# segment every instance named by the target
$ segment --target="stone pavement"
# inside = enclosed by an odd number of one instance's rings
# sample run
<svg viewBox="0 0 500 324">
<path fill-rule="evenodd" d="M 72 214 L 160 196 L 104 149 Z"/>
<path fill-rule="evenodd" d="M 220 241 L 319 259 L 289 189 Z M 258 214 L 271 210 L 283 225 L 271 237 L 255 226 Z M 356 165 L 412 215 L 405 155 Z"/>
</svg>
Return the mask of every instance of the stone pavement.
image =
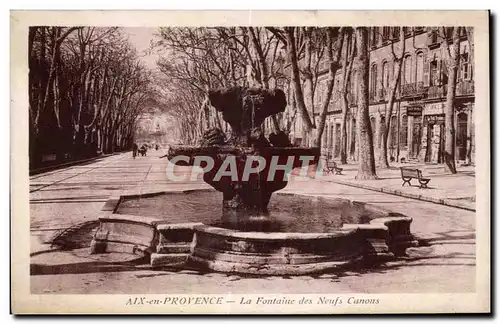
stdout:
<svg viewBox="0 0 500 324">
<path fill-rule="evenodd" d="M 350 292 L 354 293 L 429 292 L 474 292 L 476 285 L 476 272 L 475 213 L 471 211 L 385 193 L 339 184 L 331 181 L 341 177 L 348 178 L 353 171 L 346 167 L 345 176 L 329 176 L 325 179 L 316 179 L 309 181 L 292 181 L 283 191 L 309 195 L 332 196 L 365 202 L 413 217 L 412 231 L 426 246 L 408 250 L 409 259 L 391 262 L 379 268 L 314 276 L 286 277 L 264 277 L 256 278 L 225 274 L 171 269 L 157 271 L 123 262 L 128 257 L 117 255 L 89 255 L 88 249 L 42 253 L 50 248 L 50 239 L 60 231 L 70 226 L 97 219 L 104 202 L 109 196 L 124 193 L 158 190 L 158 191 L 209 188 L 199 177 L 197 181 L 175 182 L 167 180 L 165 170 L 168 160 L 158 158 L 166 152 L 149 151 L 147 157 L 132 158 L 131 153 L 120 154 L 89 163 L 30 177 L 31 243 L 31 288 L 34 293 L 243 293 L 255 292 L 276 293 L 282 292 L 295 293 Z M 189 167 L 178 169 L 186 173 L 191 172 Z M 398 179 L 385 179 L 380 181 L 396 181 L 400 184 Z M 425 168 L 424 175 L 433 170 Z M 381 171 L 378 176 L 385 177 Z M 437 180 L 436 184 L 444 182 Z"/>
<path fill-rule="evenodd" d="M 323 177 L 322 180 L 370 190 L 377 191 L 404 197 L 422 200 L 431 202 L 475 211 L 476 186 L 475 185 L 475 166 L 457 166 L 457 174 L 452 174 L 446 171 L 442 164 L 423 164 L 401 163 L 391 163 L 390 169 L 383 169 L 377 168 L 376 172 L 378 177 L 378 180 L 356 180 L 357 168 L 356 164 L 339 165 L 343 170 L 341 175 L 335 175 L 329 174 Z M 400 167 L 416 168 L 422 170 L 422 176 L 431 179 L 427 189 L 421 189 L 416 178 L 411 181 L 412 186 L 402 186 Z"/>
</svg>

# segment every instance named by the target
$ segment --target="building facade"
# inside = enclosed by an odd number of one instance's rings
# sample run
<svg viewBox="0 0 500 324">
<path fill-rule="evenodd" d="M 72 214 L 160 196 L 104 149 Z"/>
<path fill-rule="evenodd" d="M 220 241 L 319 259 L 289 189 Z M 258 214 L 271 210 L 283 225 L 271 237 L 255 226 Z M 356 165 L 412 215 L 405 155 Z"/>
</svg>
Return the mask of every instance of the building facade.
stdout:
<svg viewBox="0 0 500 324">
<path fill-rule="evenodd" d="M 444 109 L 448 84 L 446 66 L 441 46 L 441 39 L 433 28 L 415 27 L 405 29 L 405 51 L 401 74 L 400 84 L 397 90 L 396 99 L 391 117 L 385 115 L 389 97 L 389 87 L 394 77 L 396 65 L 393 60 L 393 49 L 398 52 L 399 32 L 400 28 L 386 27 L 370 27 L 369 46 L 370 55 L 369 82 L 369 112 L 376 158 L 378 160 L 382 139 L 382 134 L 389 118 L 391 119 L 388 143 L 389 161 L 413 160 L 422 162 L 437 163 L 443 162 L 444 141 Z M 475 150 L 474 127 L 474 83 L 473 66 L 470 60 L 470 44 L 465 32 L 461 34 L 460 49 L 460 63 L 457 78 L 455 108 L 456 160 L 473 162 Z M 341 71 L 338 71 L 328 113 L 322 141 L 322 153 L 334 159 L 340 158 L 342 110 L 342 101 L 338 90 L 342 80 Z M 357 160 L 356 135 L 356 119 L 359 77 L 355 64 L 351 76 L 348 96 L 349 108 L 347 112 L 347 155 L 350 160 Z M 326 64 L 324 61 L 315 92 L 315 111 L 319 112 L 321 103 L 326 92 L 327 77 Z M 290 135 L 296 138 L 301 138 L 301 119 L 297 118 Z M 316 112 L 316 123 L 320 121 Z"/>
<path fill-rule="evenodd" d="M 136 129 L 134 139 L 135 143 L 151 143 L 163 145 L 168 144 L 172 144 L 178 141 L 179 136 L 176 130 L 175 124 L 171 117 L 157 109 L 151 109 L 151 110 L 142 114 L 139 118 Z"/>
</svg>

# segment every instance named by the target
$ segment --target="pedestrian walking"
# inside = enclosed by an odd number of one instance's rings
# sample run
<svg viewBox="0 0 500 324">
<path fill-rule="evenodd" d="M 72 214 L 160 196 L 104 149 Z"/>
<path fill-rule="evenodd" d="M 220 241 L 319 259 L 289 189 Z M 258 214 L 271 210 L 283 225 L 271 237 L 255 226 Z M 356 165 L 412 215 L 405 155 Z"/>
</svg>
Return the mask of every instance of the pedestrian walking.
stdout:
<svg viewBox="0 0 500 324">
<path fill-rule="evenodd" d="M 133 145 L 133 158 L 135 159 L 137 155 L 138 150 L 138 146 L 135 142 Z"/>
</svg>

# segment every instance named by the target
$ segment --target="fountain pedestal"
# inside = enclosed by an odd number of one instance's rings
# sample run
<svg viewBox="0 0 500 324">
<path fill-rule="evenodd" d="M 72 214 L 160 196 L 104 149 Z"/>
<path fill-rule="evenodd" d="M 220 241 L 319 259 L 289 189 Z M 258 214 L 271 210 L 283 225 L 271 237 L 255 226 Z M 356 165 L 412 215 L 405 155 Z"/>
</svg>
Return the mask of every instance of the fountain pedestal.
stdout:
<svg viewBox="0 0 500 324">
<path fill-rule="evenodd" d="M 319 149 L 312 148 L 272 147 L 257 148 L 222 146 L 201 147 L 185 146 L 170 146 L 169 157 L 183 156 L 188 157 L 188 162 L 183 164 L 195 165 L 199 157 L 201 162 L 197 166 L 206 167 L 206 163 L 202 163 L 208 158 L 213 162 L 213 166 L 210 170 L 204 171 L 203 180 L 217 190 L 223 193 L 223 208 L 229 210 L 265 212 L 272 193 L 286 187 L 288 174 L 294 168 L 315 164 L 320 153 Z M 261 171 L 249 172 L 245 176 L 245 168 L 252 167 L 257 168 L 260 162 L 262 167 Z"/>
</svg>

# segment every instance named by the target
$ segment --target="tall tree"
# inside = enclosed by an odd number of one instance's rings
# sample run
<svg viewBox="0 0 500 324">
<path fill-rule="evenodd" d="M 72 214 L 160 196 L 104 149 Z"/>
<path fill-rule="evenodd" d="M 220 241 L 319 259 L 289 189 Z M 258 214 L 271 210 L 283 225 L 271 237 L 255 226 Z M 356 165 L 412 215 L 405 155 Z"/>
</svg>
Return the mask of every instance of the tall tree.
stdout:
<svg viewBox="0 0 500 324">
<path fill-rule="evenodd" d="M 150 94 L 150 74 L 140 63 L 136 53 L 118 28 L 82 27 L 31 27 L 29 31 L 29 78 L 30 90 L 29 94 L 30 128 L 30 162 L 32 167 L 38 164 L 42 155 L 55 153 L 58 158 L 66 159 L 70 154 L 75 158 L 96 154 L 99 149 L 105 152 L 125 149 L 131 145 L 134 124 L 141 112 L 143 102 Z"/>
<path fill-rule="evenodd" d="M 473 78 L 475 78 L 474 46 L 474 34 L 473 27 L 466 27 L 467 39 L 469 45 L 470 51 L 470 56 L 469 60 L 471 65 L 471 73 Z M 472 142 L 473 132 L 472 125 L 470 125 L 468 129 L 467 140 L 466 165 L 472 163 L 472 152 L 473 140 Z M 470 110 L 470 114 L 474 115 L 474 110 Z M 473 119 L 471 115 L 471 120 Z"/>
<path fill-rule="evenodd" d="M 375 167 L 373 140 L 372 132 L 369 117 L 369 95 L 368 91 L 369 81 L 369 65 L 368 42 L 368 31 L 367 27 L 357 27 L 356 29 L 357 69 L 360 78 L 359 87 L 357 123 L 356 127 L 358 140 L 358 149 L 359 155 L 358 172 L 356 176 L 357 180 L 376 179 L 377 177 Z"/>
<path fill-rule="evenodd" d="M 444 160 L 446 169 L 450 172 L 454 174 L 456 173 L 455 156 L 455 128 L 454 124 L 455 120 L 454 112 L 455 112 L 454 108 L 456 93 L 457 77 L 460 58 L 460 31 L 462 27 L 440 27 L 441 39 L 441 45 L 445 63 L 448 78 L 447 91 L 445 106 L 445 129 Z M 451 37 L 452 42 L 451 47 L 448 43 Z"/>
<path fill-rule="evenodd" d="M 287 63 L 291 68 L 291 83 L 298 112 L 302 121 L 302 136 L 305 141 L 312 135 L 314 128 L 317 132 L 312 145 L 320 148 L 329 103 L 331 98 L 334 83 L 335 75 L 340 66 L 340 62 L 343 45 L 343 28 L 332 27 L 322 28 L 300 27 L 286 27 L 282 30 L 273 27 L 268 29 L 283 43 L 286 50 Z M 327 58 L 328 77 L 325 96 L 320 104 L 321 110 L 319 114 L 319 122 L 316 126 L 315 117 L 314 96 L 318 79 L 318 71 L 321 69 L 320 64 L 326 51 Z"/>
<path fill-rule="evenodd" d="M 354 35 L 354 30 L 350 29 L 347 38 L 347 43 L 345 47 L 345 52 L 342 63 L 342 83 L 340 91 L 340 95 L 342 102 L 341 131 L 340 154 L 340 163 L 347 164 L 347 118 L 349 106 L 349 101 L 348 96 L 353 64 L 354 61 L 356 45 Z"/>
<path fill-rule="evenodd" d="M 323 136 L 328 110 L 335 82 L 335 77 L 339 68 L 341 67 L 341 61 L 342 51 L 345 42 L 347 44 L 345 58 L 349 55 L 348 51 L 349 43 L 348 41 L 349 37 L 345 28 L 335 29 L 337 28 L 329 28 L 326 30 L 327 36 L 327 47 L 328 69 L 328 77 L 326 89 L 326 94 L 323 98 L 323 102 L 321 104 L 321 109 L 315 145 L 315 146 L 320 147 Z M 347 65 L 347 59 L 344 59 L 344 65 Z"/>
<path fill-rule="evenodd" d="M 406 50 L 405 41 L 405 33 L 403 27 L 399 27 L 399 43 L 398 45 L 399 49 L 398 54 L 395 53 L 394 44 L 391 40 L 391 51 L 393 59 L 393 64 L 395 64 L 394 74 L 388 90 L 388 102 L 385 113 L 386 119 L 386 125 L 382 133 L 382 138 L 381 149 L 379 157 L 380 168 L 389 168 L 388 157 L 388 151 L 387 153 L 388 145 L 389 133 L 391 129 L 392 114 L 398 88 L 400 83 L 402 67 Z M 384 81 L 382 83 L 384 87 Z"/>
</svg>

